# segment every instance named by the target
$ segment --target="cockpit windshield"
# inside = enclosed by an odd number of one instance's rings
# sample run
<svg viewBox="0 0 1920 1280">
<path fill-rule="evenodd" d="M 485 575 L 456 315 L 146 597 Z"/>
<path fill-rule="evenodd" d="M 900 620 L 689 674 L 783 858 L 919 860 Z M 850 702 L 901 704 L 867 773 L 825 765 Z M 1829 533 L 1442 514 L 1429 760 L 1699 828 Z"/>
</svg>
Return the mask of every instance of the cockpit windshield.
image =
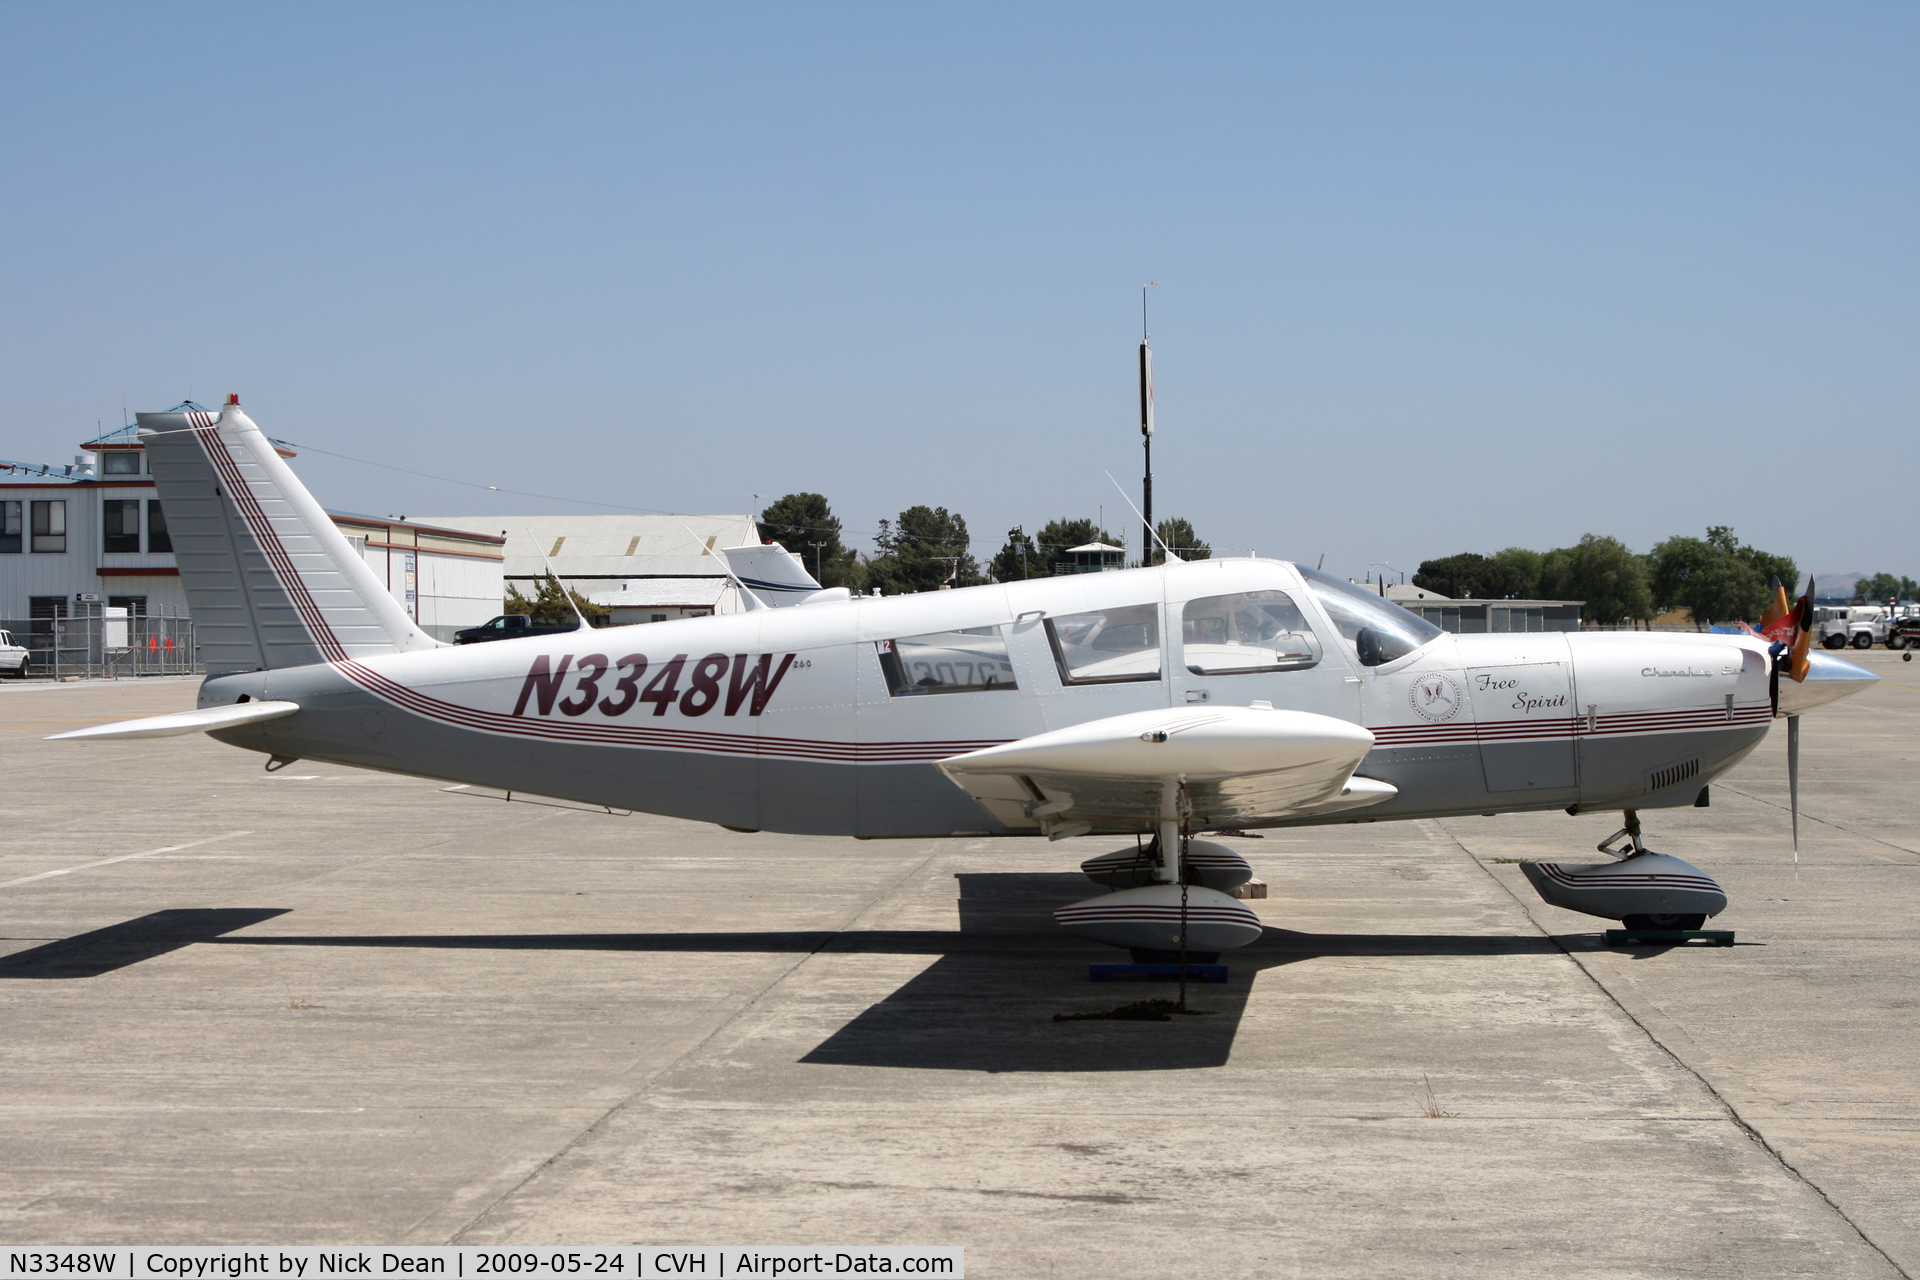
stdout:
<svg viewBox="0 0 1920 1280">
<path fill-rule="evenodd" d="M 1296 565 L 1316 599 L 1324 606 L 1342 637 L 1354 645 L 1357 658 L 1364 667 L 1380 666 L 1404 657 L 1443 633 L 1440 628 L 1368 589 L 1302 565 Z"/>
</svg>

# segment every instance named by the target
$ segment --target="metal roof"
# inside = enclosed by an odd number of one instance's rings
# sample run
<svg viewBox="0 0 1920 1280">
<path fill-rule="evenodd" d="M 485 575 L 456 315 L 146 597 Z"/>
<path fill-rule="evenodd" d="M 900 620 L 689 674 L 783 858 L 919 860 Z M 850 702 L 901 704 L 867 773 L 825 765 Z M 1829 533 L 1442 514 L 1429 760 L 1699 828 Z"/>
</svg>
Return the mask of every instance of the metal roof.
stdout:
<svg viewBox="0 0 1920 1280">
<path fill-rule="evenodd" d="M 510 579 L 544 577 L 549 567 L 562 580 L 601 579 L 611 582 L 651 578 L 726 578 L 727 568 L 722 558 L 709 554 L 707 549 L 758 544 L 757 528 L 749 515 L 594 515 L 576 515 L 419 517 L 420 522 L 444 528 L 505 536 L 503 575 Z"/>
<path fill-rule="evenodd" d="M 622 589 L 595 592 L 587 596 L 590 603 L 600 606 L 618 608 L 645 607 L 715 607 L 731 583 L 725 578 L 700 577 L 696 578 L 655 578 L 635 580 L 621 584 Z"/>
</svg>

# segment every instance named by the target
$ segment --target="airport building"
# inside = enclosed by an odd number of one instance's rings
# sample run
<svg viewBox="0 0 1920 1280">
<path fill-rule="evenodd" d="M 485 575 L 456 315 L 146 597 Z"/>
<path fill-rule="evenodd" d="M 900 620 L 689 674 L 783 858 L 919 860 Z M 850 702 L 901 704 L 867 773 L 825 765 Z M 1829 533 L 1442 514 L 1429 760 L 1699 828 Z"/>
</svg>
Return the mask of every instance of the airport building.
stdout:
<svg viewBox="0 0 1920 1280">
<path fill-rule="evenodd" d="M 751 515 L 608 514 L 511 517 L 444 516 L 428 518 L 437 527 L 492 534 L 504 540 L 504 582 L 531 600 L 549 572 L 594 604 L 612 608 L 612 624 L 645 623 L 741 611 L 743 606 L 723 558 L 712 553 L 719 548 L 757 545 L 757 527 Z"/>
<path fill-rule="evenodd" d="M 23 637 L 53 633 L 56 620 L 111 614 L 118 619 L 187 619 L 188 609 L 166 522 L 135 428 L 127 426 L 85 443 L 74 464 L 51 467 L 0 462 L 0 627 Z M 328 512 L 337 527 L 422 630 L 441 640 L 500 613 L 504 538 L 466 529 L 439 528 L 425 522 Z"/>
<path fill-rule="evenodd" d="M 1379 589 L 1386 598 L 1419 615 L 1445 631 L 1462 634 L 1580 630 L 1583 601 L 1504 599 L 1499 600 L 1451 599 L 1409 584 L 1386 584 Z"/>
</svg>

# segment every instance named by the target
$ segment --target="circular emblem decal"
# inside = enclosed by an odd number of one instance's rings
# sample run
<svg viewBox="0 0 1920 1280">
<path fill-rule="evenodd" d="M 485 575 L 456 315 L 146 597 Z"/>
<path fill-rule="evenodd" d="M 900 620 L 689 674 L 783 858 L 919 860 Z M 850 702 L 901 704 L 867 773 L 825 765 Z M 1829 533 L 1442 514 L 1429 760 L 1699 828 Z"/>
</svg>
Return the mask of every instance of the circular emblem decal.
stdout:
<svg viewBox="0 0 1920 1280">
<path fill-rule="evenodd" d="M 1457 714 L 1462 704 L 1462 694 L 1459 686 L 1453 679 L 1443 673 L 1430 673 L 1420 677 L 1410 686 L 1409 696 L 1412 709 L 1422 718 L 1431 722 L 1448 721 Z"/>
</svg>

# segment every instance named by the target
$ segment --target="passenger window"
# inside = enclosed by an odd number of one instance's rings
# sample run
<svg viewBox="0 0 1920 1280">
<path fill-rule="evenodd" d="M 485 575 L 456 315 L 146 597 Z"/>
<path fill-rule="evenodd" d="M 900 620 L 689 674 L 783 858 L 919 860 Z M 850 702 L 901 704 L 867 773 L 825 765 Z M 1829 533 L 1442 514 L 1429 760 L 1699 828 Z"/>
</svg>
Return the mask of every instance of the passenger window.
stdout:
<svg viewBox="0 0 1920 1280">
<path fill-rule="evenodd" d="M 1277 589 L 1194 599 L 1185 604 L 1182 614 L 1183 662 L 1196 676 L 1293 670 L 1313 667 L 1321 658 L 1321 650 L 1310 626 L 1289 594 Z"/>
<path fill-rule="evenodd" d="M 1046 619 L 1046 627 L 1063 683 L 1078 684 L 1158 680 L 1161 672 L 1157 605 L 1129 606 Z"/>
<path fill-rule="evenodd" d="M 1009 689 L 1017 687 L 1005 640 L 994 626 L 955 630 L 876 642 L 878 657 L 892 697 Z"/>
</svg>

